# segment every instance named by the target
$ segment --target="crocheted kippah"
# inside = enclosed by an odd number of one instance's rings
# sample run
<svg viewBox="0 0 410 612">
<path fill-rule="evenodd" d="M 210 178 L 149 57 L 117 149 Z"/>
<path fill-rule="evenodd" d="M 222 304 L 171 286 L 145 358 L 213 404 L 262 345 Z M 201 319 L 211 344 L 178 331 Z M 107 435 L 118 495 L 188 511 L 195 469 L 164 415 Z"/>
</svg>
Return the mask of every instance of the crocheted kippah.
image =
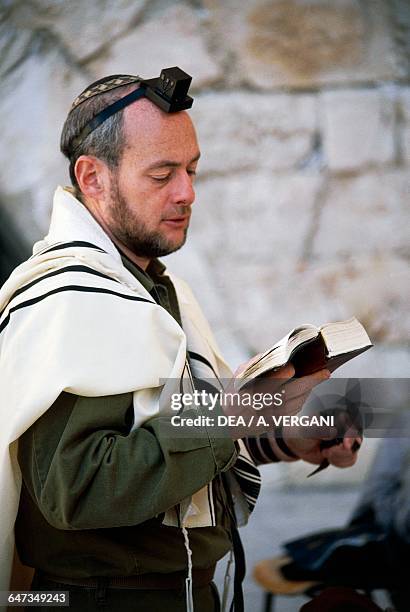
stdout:
<svg viewBox="0 0 410 612">
<path fill-rule="evenodd" d="M 73 111 L 76 108 L 83 102 L 96 95 L 101 94 L 121 86 L 139 82 L 141 81 L 141 77 L 137 75 L 120 75 L 113 75 L 107 76 L 92 83 L 83 91 L 77 97 L 72 104 L 69 112 Z"/>
</svg>

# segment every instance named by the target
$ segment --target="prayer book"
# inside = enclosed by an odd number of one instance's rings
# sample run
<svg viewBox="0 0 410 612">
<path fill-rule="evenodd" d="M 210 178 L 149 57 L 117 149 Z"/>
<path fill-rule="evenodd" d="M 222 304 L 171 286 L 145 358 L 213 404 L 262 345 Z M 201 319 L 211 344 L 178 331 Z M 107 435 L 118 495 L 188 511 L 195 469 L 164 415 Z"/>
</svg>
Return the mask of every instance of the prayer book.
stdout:
<svg viewBox="0 0 410 612">
<path fill-rule="evenodd" d="M 324 368 L 332 372 L 341 365 L 372 347 L 373 345 L 365 329 L 357 319 L 354 317 L 345 321 L 328 323 L 319 327 L 309 324 L 304 324 L 290 331 L 287 335 L 252 362 L 237 378 L 237 388 L 240 388 L 249 381 L 270 371 L 278 369 L 286 364 L 291 363 L 295 369 L 295 376 L 304 376 Z"/>
</svg>

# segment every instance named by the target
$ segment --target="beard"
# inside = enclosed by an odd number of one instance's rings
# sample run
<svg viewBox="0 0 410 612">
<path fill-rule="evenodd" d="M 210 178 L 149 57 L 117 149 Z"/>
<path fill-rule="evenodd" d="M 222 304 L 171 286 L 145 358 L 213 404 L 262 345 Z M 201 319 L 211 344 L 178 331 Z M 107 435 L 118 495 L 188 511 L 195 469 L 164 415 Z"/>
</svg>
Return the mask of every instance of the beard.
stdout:
<svg viewBox="0 0 410 612">
<path fill-rule="evenodd" d="M 111 214 L 113 222 L 112 228 L 115 236 L 137 256 L 146 258 L 150 258 L 162 257 L 178 250 L 185 244 L 188 227 L 184 231 L 183 239 L 177 242 L 169 239 L 158 231 L 150 230 L 143 221 L 138 219 L 136 212 L 131 210 L 131 208 L 121 192 L 118 185 L 118 181 L 114 178 L 111 189 Z M 185 215 L 190 207 L 183 205 L 179 205 L 175 207 L 175 215 Z"/>
</svg>

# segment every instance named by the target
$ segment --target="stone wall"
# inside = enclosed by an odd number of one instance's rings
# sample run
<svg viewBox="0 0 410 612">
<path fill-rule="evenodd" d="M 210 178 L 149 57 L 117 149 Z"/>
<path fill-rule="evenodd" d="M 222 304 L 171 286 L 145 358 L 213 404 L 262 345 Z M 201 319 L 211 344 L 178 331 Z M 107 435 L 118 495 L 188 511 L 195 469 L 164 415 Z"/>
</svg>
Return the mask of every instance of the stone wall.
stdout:
<svg viewBox="0 0 410 612">
<path fill-rule="evenodd" d="M 169 265 L 192 283 L 232 364 L 260 350 L 301 322 L 318 323 L 355 315 L 365 323 L 377 347 L 355 363 L 354 374 L 408 376 L 410 361 L 406 333 L 409 329 L 408 230 L 410 139 L 410 3 L 405 0 L 202 0 L 179 2 L 164 0 L 21 0 L 2 0 L 0 40 L 2 91 L 0 102 L 0 202 L 11 212 L 20 231 L 30 242 L 44 233 L 48 222 L 54 185 L 67 182 L 66 163 L 58 151 L 59 132 L 72 99 L 91 81 L 109 73 L 138 73 L 146 77 L 156 76 L 163 66 L 179 65 L 193 76 L 193 117 L 197 126 L 202 150 L 193 223 L 187 247 L 169 258 Z"/>
</svg>

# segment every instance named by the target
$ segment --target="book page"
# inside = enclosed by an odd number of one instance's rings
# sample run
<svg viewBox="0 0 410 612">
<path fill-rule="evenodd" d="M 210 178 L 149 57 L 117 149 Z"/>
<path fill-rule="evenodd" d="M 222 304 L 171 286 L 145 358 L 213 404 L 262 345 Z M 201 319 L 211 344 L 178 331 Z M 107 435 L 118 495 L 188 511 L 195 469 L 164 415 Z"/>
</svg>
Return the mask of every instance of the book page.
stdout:
<svg viewBox="0 0 410 612">
<path fill-rule="evenodd" d="M 321 327 L 320 331 L 325 343 L 329 357 L 343 353 L 353 351 L 368 346 L 372 346 L 371 340 L 361 323 L 354 317 L 348 320 L 334 323 L 325 324 Z"/>
<path fill-rule="evenodd" d="M 264 353 L 253 363 L 240 374 L 237 378 L 253 378 L 269 370 L 283 366 L 287 363 L 293 351 L 299 346 L 317 337 L 319 333 L 319 329 L 313 325 L 307 324 L 294 329 L 273 346 Z"/>
</svg>

